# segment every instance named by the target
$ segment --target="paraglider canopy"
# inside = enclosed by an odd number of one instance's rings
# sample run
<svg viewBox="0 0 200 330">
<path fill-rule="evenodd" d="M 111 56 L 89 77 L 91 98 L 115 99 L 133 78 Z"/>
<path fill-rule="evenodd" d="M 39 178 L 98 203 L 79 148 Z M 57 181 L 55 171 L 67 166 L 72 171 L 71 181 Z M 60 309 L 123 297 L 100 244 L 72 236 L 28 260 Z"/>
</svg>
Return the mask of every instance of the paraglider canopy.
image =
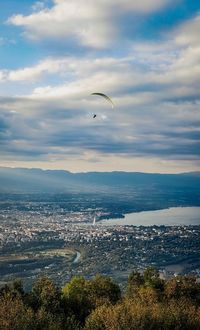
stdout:
<svg viewBox="0 0 200 330">
<path fill-rule="evenodd" d="M 112 108 L 114 108 L 114 104 L 110 97 L 109 98 L 106 94 L 94 92 L 95 93 L 91 93 L 91 95 L 96 95 L 100 96 L 104 98 L 111 104 Z"/>
</svg>

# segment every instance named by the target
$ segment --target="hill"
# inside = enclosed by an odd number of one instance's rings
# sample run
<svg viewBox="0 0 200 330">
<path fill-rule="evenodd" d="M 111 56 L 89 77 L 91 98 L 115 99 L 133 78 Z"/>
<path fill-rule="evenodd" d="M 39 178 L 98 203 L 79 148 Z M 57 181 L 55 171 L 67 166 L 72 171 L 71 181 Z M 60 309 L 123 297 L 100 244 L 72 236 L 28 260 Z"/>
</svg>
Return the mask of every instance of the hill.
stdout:
<svg viewBox="0 0 200 330">
<path fill-rule="evenodd" d="M 109 192 L 138 189 L 147 190 L 157 188 L 155 189 L 174 190 L 187 190 L 192 193 L 200 191 L 200 172 L 196 172 L 177 174 L 156 174 L 132 172 L 99 172 L 77 173 L 73 173 L 62 170 L 50 170 L 0 167 L 0 192 L 17 192 L 25 193 L 38 192 L 36 193 L 45 192 L 100 192 L 105 191 Z"/>
</svg>

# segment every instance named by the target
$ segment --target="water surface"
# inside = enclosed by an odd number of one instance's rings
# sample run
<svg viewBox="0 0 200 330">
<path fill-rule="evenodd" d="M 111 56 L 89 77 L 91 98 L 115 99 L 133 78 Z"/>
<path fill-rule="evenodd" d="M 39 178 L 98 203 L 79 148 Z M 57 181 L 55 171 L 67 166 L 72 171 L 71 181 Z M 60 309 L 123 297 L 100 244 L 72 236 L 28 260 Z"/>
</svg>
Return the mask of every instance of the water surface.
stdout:
<svg viewBox="0 0 200 330">
<path fill-rule="evenodd" d="M 125 218 L 105 220 L 99 222 L 105 225 L 133 225 L 137 226 L 144 225 L 142 226 L 163 225 L 168 225 L 172 226 L 183 225 L 200 225 L 200 207 L 175 207 L 167 209 L 152 211 L 146 211 L 134 213 L 126 214 Z"/>
</svg>

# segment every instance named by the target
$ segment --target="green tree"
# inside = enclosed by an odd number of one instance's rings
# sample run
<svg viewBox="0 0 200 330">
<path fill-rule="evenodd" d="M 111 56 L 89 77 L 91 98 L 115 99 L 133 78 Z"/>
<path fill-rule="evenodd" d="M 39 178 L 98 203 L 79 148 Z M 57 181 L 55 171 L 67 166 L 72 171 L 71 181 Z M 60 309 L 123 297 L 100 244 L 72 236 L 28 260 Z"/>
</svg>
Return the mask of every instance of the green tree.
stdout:
<svg viewBox="0 0 200 330">
<path fill-rule="evenodd" d="M 89 297 L 93 306 L 93 308 L 102 304 L 107 303 L 115 304 L 121 297 L 121 292 L 119 287 L 110 277 L 106 277 L 101 275 L 96 275 L 94 278 L 89 281 L 88 280 Z"/>
<path fill-rule="evenodd" d="M 90 314 L 92 308 L 91 301 L 89 297 L 89 290 L 88 283 L 85 279 L 84 277 L 73 277 L 71 281 L 65 285 L 62 291 L 63 293 L 63 297 L 65 306 L 65 310 L 70 311 L 71 311 L 71 315 L 75 315 L 77 319 L 78 320 L 82 323 L 84 322 L 86 317 Z"/>
<path fill-rule="evenodd" d="M 159 277 L 159 271 L 157 270 L 153 267 L 148 267 L 144 272 L 143 276 L 144 278 L 144 286 L 146 287 L 150 287 L 156 290 L 157 294 L 159 294 L 160 298 L 162 297 L 164 290 L 164 280 Z"/>
<path fill-rule="evenodd" d="M 38 280 L 33 287 L 31 295 L 30 294 L 29 300 L 33 306 L 35 310 L 36 310 L 42 307 L 45 310 L 51 313 L 60 313 L 61 311 L 61 292 L 59 288 L 53 283 L 53 281 L 46 277 L 43 277 Z"/>
<path fill-rule="evenodd" d="M 65 300 L 66 304 L 66 308 L 71 310 L 72 314 L 76 315 L 78 320 L 83 323 L 86 317 L 90 314 L 92 310 L 99 306 L 103 304 L 110 304 L 108 303 L 114 304 L 120 299 L 121 295 L 120 289 L 118 285 L 114 283 L 112 279 L 101 275 L 96 275 L 92 280 L 87 280 L 82 277 L 74 277 L 63 289 L 63 296 Z"/>
</svg>

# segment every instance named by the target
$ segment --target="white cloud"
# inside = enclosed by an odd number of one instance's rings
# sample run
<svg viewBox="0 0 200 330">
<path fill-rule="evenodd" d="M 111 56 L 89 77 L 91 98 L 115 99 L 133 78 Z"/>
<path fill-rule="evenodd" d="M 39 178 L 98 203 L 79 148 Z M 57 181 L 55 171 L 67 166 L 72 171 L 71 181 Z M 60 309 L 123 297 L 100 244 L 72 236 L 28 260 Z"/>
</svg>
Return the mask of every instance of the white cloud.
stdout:
<svg viewBox="0 0 200 330">
<path fill-rule="evenodd" d="M 15 70 L 4 70 L 0 71 L 0 80 L 15 81 L 22 81 L 29 82 L 37 80 L 46 74 L 55 74 L 59 72 L 61 73 L 63 72 L 67 72 L 71 65 L 69 59 L 54 59 L 48 58 L 42 61 L 41 61 L 36 65 L 31 67 L 27 67 Z"/>
<path fill-rule="evenodd" d="M 26 84 L 40 79 L 50 74 L 55 75 L 57 79 L 59 76 L 67 81 L 59 85 L 38 87 L 35 88 L 33 94 L 39 96 L 40 94 L 47 97 L 52 95 L 56 96 L 65 95 L 75 95 L 76 98 L 78 94 L 86 95 L 95 90 L 102 90 L 110 92 L 119 92 L 125 88 L 133 86 L 143 82 L 144 80 L 140 73 L 136 73 L 133 69 L 134 64 L 132 62 L 129 58 L 116 59 L 111 57 L 97 58 L 86 58 L 67 57 L 63 58 L 50 58 L 40 62 L 34 66 L 11 71 L 5 70 L 0 71 L 0 80 L 5 81 L 10 81 L 15 82 L 20 81 L 24 81 Z"/>
<path fill-rule="evenodd" d="M 185 45 L 196 46 L 197 44 L 200 45 L 199 30 L 200 32 L 200 15 L 197 15 L 196 17 L 192 19 L 180 26 L 180 27 L 177 31 L 176 42 L 180 44 Z"/>
<path fill-rule="evenodd" d="M 33 82 L 50 74 L 55 75 L 56 79 L 62 78 L 58 85 L 42 84 L 38 83 L 29 96 L 36 98 L 58 98 L 78 100 L 84 100 L 92 91 L 99 91 L 106 92 L 115 98 L 119 105 L 127 107 L 157 103 L 169 99 L 179 100 L 197 96 L 199 92 L 200 76 L 200 42 L 189 44 L 189 38 L 187 45 L 180 46 L 177 41 L 189 23 L 185 22 L 170 37 L 170 42 L 146 44 L 136 44 L 129 50 L 129 54 L 122 58 L 102 57 L 97 58 L 89 57 L 77 57 L 67 56 L 60 58 L 48 58 L 31 67 L 23 68 L 16 70 L 4 70 L 0 71 L 0 80 L 16 82 L 18 81 Z M 190 21 L 190 26 L 195 26 L 194 22 L 199 21 L 196 17 L 193 21 Z M 94 99 L 91 104 L 98 104 Z"/>
<path fill-rule="evenodd" d="M 122 13 L 131 12 L 144 14 L 158 10 L 171 2 L 171 0 L 147 0 L 139 1 L 117 0 L 95 0 L 86 0 L 54 0 L 54 5 L 51 9 L 45 8 L 37 12 L 27 16 L 20 15 L 16 15 L 10 18 L 8 22 L 17 26 L 23 26 L 25 29 L 27 37 L 36 40 L 51 39 L 76 38 L 82 45 L 97 48 L 105 47 L 112 43 L 118 33 L 118 26 L 115 21 Z"/>
<path fill-rule="evenodd" d="M 5 78 L 5 76 L 4 71 L 0 71 L 0 81 L 4 80 Z"/>
<path fill-rule="evenodd" d="M 54 58 L 48 58 L 31 67 L 8 71 L 0 71 L 0 80 L 16 82 L 21 81 L 26 83 L 33 82 L 50 74 L 55 76 L 57 81 L 59 77 L 66 81 L 55 85 L 46 85 L 38 83 L 30 95 L 36 98 L 46 98 L 50 97 L 55 98 L 59 97 L 77 99 L 85 99 L 92 91 L 101 91 L 109 94 L 114 97 L 121 106 L 125 105 L 127 106 L 158 102 L 162 99 L 191 96 L 198 94 L 198 85 L 200 82 L 200 67 L 199 62 L 200 48 L 187 48 L 179 51 L 175 51 L 176 55 L 170 50 L 168 55 L 167 51 L 163 52 L 154 44 L 154 51 L 151 46 L 150 51 L 144 51 L 142 47 L 137 52 L 137 57 L 134 50 L 128 56 L 120 59 L 108 57 L 100 58 L 78 58 L 74 57 Z M 145 70 L 143 67 L 145 62 Z"/>
<path fill-rule="evenodd" d="M 147 160 L 147 166 L 154 168 L 163 168 L 162 161 L 166 161 L 166 166 L 171 166 L 172 171 L 177 165 L 177 172 L 181 168 L 196 168 L 198 135 L 199 131 L 196 127 L 199 121 L 200 51 L 200 43 L 195 30 L 199 20 L 199 16 L 181 25 L 170 34 L 168 40 L 158 43 L 146 44 L 138 43 L 128 49 L 126 56 L 120 58 L 106 57 L 94 57 L 93 52 L 81 57 L 66 56 L 58 58 L 46 58 L 32 67 L 20 68 L 16 70 L 1 70 L 0 79 L 15 84 L 19 81 L 27 83 L 36 82 L 31 88 L 31 92 L 24 94 L 23 98 L 12 99 L 1 106 L 6 121 L 13 129 L 5 131 L 5 139 L 10 139 L 11 151 L 18 147 L 24 158 L 23 149 L 29 150 L 33 147 L 35 153 L 40 155 L 41 161 L 64 164 L 73 155 L 70 167 L 78 170 L 76 163 L 80 165 L 85 169 L 97 169 L 99 164 L 109 161 L 108 166 L 111 170 L 116 162 L 115 169 L 130 169 L 136 159 L 139 167 L 141 159 Z M 30 23 L 32 18 L 34 27 L 36 16 L 46 20 L 49 14 L 51 19 L 56 7 L 66 6 L 66 1 L 56 0 L 54 9 L 42 11 L 27 17 L 22 17 L 23 24 L 25 19 Z M 102 99 L 90 96 L 90 92 L 104 92 L 111 96 L 116 106 L 116 110 L 112 111 Z M 55 24 L 65 22 L 62 14 L 57 17 Z M 90 43 L 94 45 L 93 30 L 89 36 Z M 122 5 L 133 6 L 132 2 L 124 1 Z M 93 112 L 97 113 L 97 120 L 93 121 L 92 116 Z M 81 7 L 81 18 L 85 23 L 84 12 Z M 99 159 L 95 166 L 90 159 Z M 80 37 L 80 31 L 75 28 L 75 33 Z M 108 1 L 102 1 L 102 5 L 108 6 Z M 49 81 L 50 74 L 57 79 Z M 110 6 L 115 2 L 109 1 Z M 30 32 L 34 32 L 32 26 Z M 100 24 L 102 20 L 98 17 Z M 95 14 L 100 15 L 101 11 Z"/>
<path fill-rule="evenodd" d="M 163 79 L 166 83 L 179 83 L 182 89 L 183 84 L 188 87 L 192 86 L 194 92 L 196 92 L 200 85 L 200 40 L 199 36 L 200 24 L 200 14 L 198 16 L 189 21 L 182 24 L 174 31 L 174 49 L 177 49 L 177 53 L 175 57 L 164 76 Z M 187 95 L 187 92 L 184 94 Z"/>
</svg>

